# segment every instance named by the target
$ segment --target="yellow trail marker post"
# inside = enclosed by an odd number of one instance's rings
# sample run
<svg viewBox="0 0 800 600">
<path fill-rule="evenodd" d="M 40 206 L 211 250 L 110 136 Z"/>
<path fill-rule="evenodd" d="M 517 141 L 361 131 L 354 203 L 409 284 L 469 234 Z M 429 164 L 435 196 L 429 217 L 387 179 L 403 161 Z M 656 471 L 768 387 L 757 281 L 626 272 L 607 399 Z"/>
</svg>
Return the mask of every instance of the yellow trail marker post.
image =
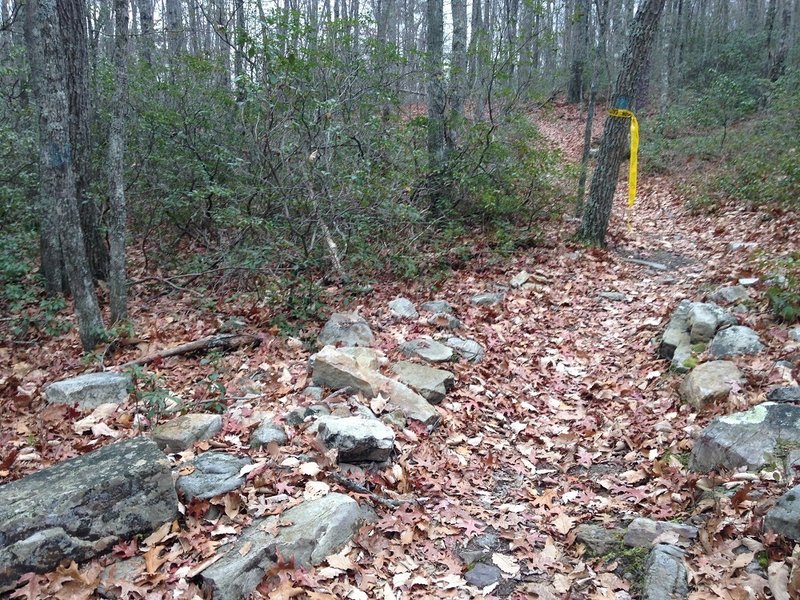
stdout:
<svg viewBox="0 0 800 600">
<path fill-rule="evenodd" d="M 629 172 L 629 183 L 628 206 L 630 209 L 634 206 L 636 195 L 637 177 L 639 134 L 639 128 L 637 119 L 633 112 L 629 110 L 616 108 L 608 109 L 611 117 L 628 118 L 631 120 L 630 131 L 630 149 Z"/>
</svg>

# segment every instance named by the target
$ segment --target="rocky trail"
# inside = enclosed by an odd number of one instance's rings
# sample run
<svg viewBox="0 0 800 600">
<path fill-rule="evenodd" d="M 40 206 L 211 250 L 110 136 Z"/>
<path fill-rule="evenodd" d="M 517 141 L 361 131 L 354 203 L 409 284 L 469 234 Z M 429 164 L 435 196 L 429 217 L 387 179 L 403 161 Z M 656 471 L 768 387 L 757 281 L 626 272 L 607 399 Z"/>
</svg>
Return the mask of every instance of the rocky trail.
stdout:
<svg viewBox="0 0 800 600">
<path fill-rule="evenodd" d="M 17 348 L 0 346 L 2 421 L 0 425 L 0 478 L 0 543 L 0 588 L 13 597 L 204 598 L 470 598 L 781 598 L 795 597 L 800 589 L 800 489 L 793 488 L 800 457 L 800 407 L 797 387 L 800 329 L 776 322 L 766 308 L 767 281 L 781 281 L 781 257 L 798 250 L 796 217 L 732 207 L 712 215 L 692 213 L 665 178 L 642 175 L 636 208 L 613 215 L 607 251 L 571 243 L 574 219 L 548 224 L 542 244 L 499 262 L 479 256 L 437 290 L 387 285 L 338 310 L 317 335 L 317 349 L 260 331 L 258 306 L 219 306 L 217 323 L 193 310 L 190 297 L 162 299 L 138 308 L 131 317 L 154 333 L 118 362 L 217 332 L 232 315 L 242 319 L 244 331 L 261 334 L 262 344 L 202 358 L 179 356 L 156 361 L 151 368 L 161 379 L 135 402 L 128 394 L 126 377 L 112 372 L 46 385 L 82 371 L 73 348 L 45 345 L 21 356 Z M 564 106 L 536 118 L 544 136 L 574 161 L 584 132 L 579 114 Z M 163 424 L 138 436 L 144 400 L 158 402 Z M 210 410 L 221 384 L 230 403 L 222 415 Z M 162 418 L 184 406 L 192 406 L 187 415 Z"/>
</svg>

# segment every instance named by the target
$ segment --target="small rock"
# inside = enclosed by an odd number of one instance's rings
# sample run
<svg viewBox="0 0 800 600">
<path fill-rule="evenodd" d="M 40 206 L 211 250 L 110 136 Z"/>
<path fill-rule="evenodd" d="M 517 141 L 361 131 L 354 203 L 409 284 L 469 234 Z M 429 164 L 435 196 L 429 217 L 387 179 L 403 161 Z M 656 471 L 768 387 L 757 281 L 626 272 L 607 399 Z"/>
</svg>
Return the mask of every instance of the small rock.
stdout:
<svg viewBox="0 0 800 600">
<path fill-rule="evenodd" d="M 643 600 L 673 600 L 686 598 L 688 594 L 688 572 L 685 565 L 683 550 L 672 545 L 658 544 L 650 552 L 645 567 Z"/>
<path fill-rule="evenodd" d="M 379 420 L 359 417 L 343 417 L 325 416 L 318 419 L 318 436 L 325 446 L 329 448 L 336 448 L 339 452 L 339 460 L 343 462 L 381 462 L 389 459 L 393 450 L 395 437 L 393 431 Z"/>
<path fill-rule="evenodd" d="M 576 529 L 576 541 L 581 543 L 585 546 L 588 553 L 592 556 L 603 556 L 609 553 L 617 547 L 622 536 L 620 529 L 607 529 L 603 526 L 590 524 L 581 524 Z"/>
<path fill-rule="evenodd" d="M 473 296 L 470 301 L 473 305 L 480 306 L 491 306 L 500 303 L 503 299 L 504 294 L 496 292 L 483 292 L 485 293 L 480 293 Z"/>
<path fill-rule="evenodd" d="M 176 482 L 176 489 L 183 494 L 188 501 L 195 499 L 209 499 L 236 489 L 245 483 L 245 479 L 238 475 L 241 468 L 253 462 L 247 457 L 238 457 L 222 452 L 207 452 L 197 456 L 190 464 L 196 469 L 192 473 L 178 478 Z"/>
<path fill-rule="evenodd" d="M 679 346 L 675 348 L 673 354 L 671 362 L 671 369 L 678 373 L 688 373 L 696 364 L 697 360 L 692 350 L 692 345 L 689 340 L 688 332 L 685 336 L 685 340 L 681 342 Z"/>
<path fill-rule="evenodd" d="M 519 288 L 525 284 L 530 278 L 530 274 L 524 270 L 512 277 L 509 283 L 512 288 Z"/>
<path fill-rule="evenodd" d="M 788 336 L 790 340 L 800 342 L 800 327 L 795 327 L 791 329 L 790 329 L 788 333 Z"/>
<path fill-rule="evenodd" d="M 746 287 L 750 287 L 754 286 L 759 283 L 759 278 L 752 277 L 750 278 L 740 278 L 738 281 L 739 285 Z"/>
<path fill-rule="evenodd" d="M 130 558 L 122 560 L 117 560 L 102 570 L 100 574 L 97 590 L 97 594 L 101 597 L 113 600 L 124 600 L 123 597 L 124 584 L 132 584 L 145 573 L 146 565 L 144 558 L 140 556 L 135 556 Z M 124 596 L 129 597 L 127 593 Z"/>
<path fill-rule="evenodd" d="M 440 328 L 445 328 L 454 331 L 463 327 L 463 323 L 457 318 L 451 314 L 443 313 L 436 313 L 427 319 L 428 323 Z"/>
<path fill-rule="evenodd" d="M 358 314 L 352 313 L 334 313 L 326 323 L 318 337 L 318 345 L 323 346 L 340 344 L 346 346 L 371 346 L 374 342 L 374 336 L 366 320 Z"/>
<path fill-rule="evenodd" d="M 431 313 L 436 313 L 453 314 L 454 310 L 452 305 L 448 301 L 444 300 L 434 300 L 425 302 L 421 305 L 421 309 Z"/>
<path fill-rule="evenodd" d="M 709 347 L 710 355 L 716 359 L 725 358 L 740 355 L 750 355 L 757 354 L 762 351 L 763 346 L 757 333 L 748 327 L 742 326 L 733 326 L 719 331 L 713 339 Z"/>
<path fill-rule="evenodd" d="M 316 386 L 309 386 L 303 390 L 302 395 L 308 397 L 317 402 L 321 401 L 323 396 L 323 388 Z"/>
<path fill-rule="evenodd" d="M 389 308 L 394 315 L 402 318 L 411 319 L 415 319 L 419 317 L 419 314 L 414 305 L 410 300 L 404 297 L 399 297 L 389 302 Z"/>
<path fill-rule="evenodd" d="M 659 538 L 671 536 L 675 537 L 668 543 L 675 544 L 688 545 L 698 537 L 698 528 L 689 525 L 660 521 L 656 521 L 646 518 L 635 518 L 629 526 L 623 540 L 626 546 L 650 548 Z"/>
<path fill-rule="evenodd" d="M 736 320 L 732 315 L 717 305 L 712 303 L 702 303 L 696 302 L 691 304 L 687 316 L 687 322 L 689 328 L 691 343 L 704 343 L 710 341 L 719 327 L 725 324 L 735 324 Z"/>
<path fill-rule="evenodd" d="M 451 337 L 447 339 L 446 344 L 455 350 L 467 361 L 473 363 L 478 363 L 485 357 L 485 350 L 475 340 L 469 340 L 457 337 Z"/>
<path fill-rule="evenodd" d="M 779 273 L 777 274 L 772 274 L 765 280 L 765 284 L 771 287 L 775 287 L 784 288 L 788 287 L 789 281 L 785 275 Z"/>
<path fill-rule="evenodd" d="M 482 589 L 486 587 L 494 584 L 500 581 L 502 577 L 502 573 L 500 569 L 494 565 L 483 563 L 476 563 L 471 569 L 467 571 L 464 577 L 468 584 Z"/>
<path fill-rule="evenodd" d="M 748 299 L 749 295 L 747 289 L 742 285 L 738 285 L 734 286 L 725 286 L 719 288 L 711 294 L 710 298 L 715 302 L 729 304 L 734 304 Z"/>
<path fill-rule="evenodd" d="M 180 452 L 189 448 L 197 441 L 210 438 L 217 434 L 222 428 L 222 416 L 217 414 L 191 413 L 186 415 L 177 417 L 166 423 L 158 426 L 152 431 L 151 436 L 161 449 L 170 452 Z"/>
<path fill-rule="evenodd" d="M 800 403 L 800 386 L 784 386 L 786 387 L 773 388 L 767 395 L 767 400 L 771 402 L 777 402 Z"/>
<path fill-rule="evenodd" d="M 672 360 L 676 348 L 683 345 L 688 346 L 690 345 L 688 330 L 688 314 L 691 303 L 684 300 L 679 305 L 673 313 L 663 335 L 659 349 L 659 355 L 663 358 Z"/>
<path fill-rule="evenodd" d="M 109 403 L 122 404 L 129 396 L 128 387 L 132 382 L 127 375 L 111 372 L 86 374 L 52 383 L 45 388 L 45 397 L 48 403 L 75 405 L 82 409 L 94 409 L 102 404 Z"/>
<path fill-rule="evenodd" d="M 697 366 L 684 380 L 679 391 L 681 398 L 696 409 L 701 409 L 714 402 L 727 399 L 734 385 L 740 386 L 744 384 L 744 380 L 739 370 L 734 363 L 727 361 L 710 361 Z"/>
<path fill-rule="evenodd" d="M 405 428 L 406 424 L 406 417 L 402 410 L 395 410 L 390 412 L 385 413 L 381 416 L 381 420 L 387 424 L 395 427 L 399 429 Z"/>
<path fill-rule="evenodd" d="M 774 506 L 767 512 L 764 523 L 764 531 L 770 530 L 796 541 L 800 541 L 800 485 L 791 489 L 780 497 Z"/>
<path fill-rule="evenodd" d="M 614 301 L 625 301 L 628 299 L 624 293 L 611 291 L 600 291 L 597 295 L 602 298 L 607 300 Z"/>
<path fill-rule="evenodd" d="M 274 443 L 281 447 L 286 443 L 288 438 L 282 426 L 276 423 L 270 421 L 266 421 L 259 426 L 256 430 L 251 433 L 249 444 L 251 448 L 257 448 L 266 447 L 269 443 Z"/>
<path fill-rule="evenodd" d="M 449 390 L 453 387 L 455 380 L 453 373 L 446 371 L 406 361 L 402 361 L 392 366 L 392 370 L 397 374 L 400 381 L 410 387 L 431 403 L 436 404 L 442 401 Z"/>
<path fill-rule="evenodd" d="M 421 338 L 406 342 L 400 345 L 400 351 L 407 356 L 417 356 L 430 362 L 447 362 L 451 360 L 453 355 L 453 349 L 431 339 L 424 338 Z"/>
<path fill-rule="evenodd" d="M 756 248 L 758 244 L 754 242 L 730 242 L 729 245 L 729 250 L 733 251 L 744 250 L 752 250 Z"/>
</svg>

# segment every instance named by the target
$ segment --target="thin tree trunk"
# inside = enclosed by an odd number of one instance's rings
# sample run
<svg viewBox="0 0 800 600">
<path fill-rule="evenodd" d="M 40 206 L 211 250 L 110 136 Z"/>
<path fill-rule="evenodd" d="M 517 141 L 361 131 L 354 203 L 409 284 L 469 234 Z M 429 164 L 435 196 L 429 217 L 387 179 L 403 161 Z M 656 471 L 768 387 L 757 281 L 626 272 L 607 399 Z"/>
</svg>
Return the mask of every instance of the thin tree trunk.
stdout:
<svg viewBox="0 0 800 600">
<path fill-rule="evenodd" d="M 450 84 L 451 116 L 449 125 L 448 146 L 452 149 L 456 147 L 458 142 L 457 130 L 463 120 L 466 85 L 467 65 L 467 0 L 451 0 L 451 7 L 453 23 L 452 53 L 450 73 Z"/>
<path fill-rule="evenodd" d="M 619 168 L 623 160 L 623 149 L 630 125 L 628 119 L 610 117 L 606 119 L 596 170 L 593 177 L 587 206 L 584 212 L 579 235 L 586 242 L 597 245 L 604 245 L 612 208 L 613 197 L 616 190 Z M 623 55 L 611 105 L 615 108 L 631 109 L 639 80 L 646 65 L 658 22 L 665 0 L 645 0 L 635 18 L 626 50 Z"/>
<path fill-rule="evenodd" d="M 570 67 L 570 78 L 567 93 L 567 102 L 575 104 L 583 102 L 584 80 L 584 71 L 588 41 L 590 4 L 588 0 L 577 0 L 575 7 L 575 14 L 572 19 L 573 23 L 573 56 Z"/>
<path fill-rule="evenodd" d="M 115 323 L 127 319 L 127 285 L 125 261 L 127 229 L 126 225 L 127 215 L 124 180 L 125 127 L 127 96 L 128 16 L 128 0 L 114 0 L 115 21 L 114 44 L 114 94 L 109 139 L 109 193 L 111 213 L 109 233 L 110 257 L 109 294 L 110 298 L 111 322 Z"/>
<path fill-rule="evenodd" d="M 445 101 L 443 85 L 443 0 L 427 0 L 427 30 L 428 92 L 427 96 L 428 108 L 428 128 L 427 145 L 431 183 L 430 188 L 431 210 L 434 215 L 438 214 L 441 209 L 441 203 L 443 191 L 442 182 L 442 170 L 444 165 L 445 151 L 444 126 L 445 114 Z"/>
<path fill-rule="evenodd" d="M 141 55 L 147 64 L 153 66 L 154 33 L 153 16 L 153 0 L 136 0 L 140 17 L 140 36 L 141 40 L 140 47 Z"/>
</svg>

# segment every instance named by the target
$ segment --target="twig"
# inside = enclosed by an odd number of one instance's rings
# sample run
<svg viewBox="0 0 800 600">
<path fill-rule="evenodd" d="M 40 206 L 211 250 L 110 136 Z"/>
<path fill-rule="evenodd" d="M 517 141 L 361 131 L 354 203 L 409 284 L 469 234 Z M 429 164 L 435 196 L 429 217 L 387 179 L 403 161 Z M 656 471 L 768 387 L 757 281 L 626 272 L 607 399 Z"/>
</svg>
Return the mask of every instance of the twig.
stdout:
<svg viewBox="0 0 800 600">
<path fill-rule="evenodd" d="M 397 500 L 388 498 L 371 491 L 366 487 L 356 482 L 337 473 L 328 473 L 329 477 L 344 487 L 354 492 L 369 496 L 374 502 L 390 508 L 396 508 L 405 504 L 415 503 L 415 500 Z"/>
<path fill-rule="evenodd" d="M 234 349 L 243 346 L 252 345 L 256 346 L 260 344 L 262 340 L 259 336 L 244 334 L 224 334 L 211 336 L 154 353 L 118 366 L 117 368 L 121 369 L 148 364 L 157 360 L 174 356 L 205 350 L 217 348 L 228 349 Z"/>
</svg>

